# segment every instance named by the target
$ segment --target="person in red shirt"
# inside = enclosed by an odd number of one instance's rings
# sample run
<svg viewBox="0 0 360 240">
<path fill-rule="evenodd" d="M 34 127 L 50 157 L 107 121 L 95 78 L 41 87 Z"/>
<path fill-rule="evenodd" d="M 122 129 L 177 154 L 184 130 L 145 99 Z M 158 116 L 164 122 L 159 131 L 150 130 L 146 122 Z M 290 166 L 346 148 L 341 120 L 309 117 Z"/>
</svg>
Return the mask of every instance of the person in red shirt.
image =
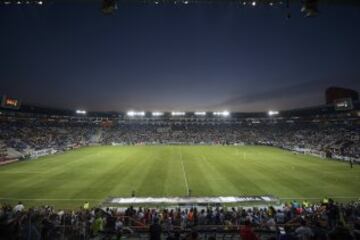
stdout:
<svg viewBox="0 0 360 240">
<path fill-rule="evenodd" d="M 240 229 L 240 235 L 242 240 L 259 240 L 259 239 L 254 232 L 250 224 L 250 221 L 248 220 L 245 221 L 245 226 Z"/>
</svg>

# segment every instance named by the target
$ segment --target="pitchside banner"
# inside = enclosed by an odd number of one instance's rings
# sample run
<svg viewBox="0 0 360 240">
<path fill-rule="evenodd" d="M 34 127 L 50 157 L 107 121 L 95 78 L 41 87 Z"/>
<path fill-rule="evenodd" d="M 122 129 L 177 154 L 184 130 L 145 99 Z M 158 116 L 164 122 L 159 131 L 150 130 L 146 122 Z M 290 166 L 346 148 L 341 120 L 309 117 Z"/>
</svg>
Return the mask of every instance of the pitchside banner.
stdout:
<svg viewBox="0 0 360 240">
<path fill-rule="evenodd" d="M 220 196 L 218 197 L 141 197 L 119 198 L 110 198 L 105 201 L 103 205 L 130 205 L 134 204 L 149 205 L 147 204 L 154 205 L 168 205 L 166 204 L 175 205 L 199 205 L 208 204 L 212 205 L 219 204 L 225 204 L 248 203 L 246 202 L 252 203 L 256 202 L 261 203 L 274 203 L 279 201 L 279 199 L 272 196 L 241 196 L 237 197 L 231 196 Z"/>
</svg>

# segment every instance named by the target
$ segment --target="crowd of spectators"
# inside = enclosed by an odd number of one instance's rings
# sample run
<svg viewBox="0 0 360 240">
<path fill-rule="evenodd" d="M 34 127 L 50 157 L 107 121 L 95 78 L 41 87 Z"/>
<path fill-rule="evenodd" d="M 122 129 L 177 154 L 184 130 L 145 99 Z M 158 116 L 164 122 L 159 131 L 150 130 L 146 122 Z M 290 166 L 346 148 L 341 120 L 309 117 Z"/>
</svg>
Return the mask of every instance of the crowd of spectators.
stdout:
<svg viewBox="0 0 360 240">
<path fill-rule="evenodd" d="M 4 155 L 4 148 L 12 148 L 24 153 L 28 150 L 38 150 L 51 148 L 57 150 L 64 150 L 78 146 L 93 144 L 139 144 L 143 143 L 210 144 L 253 144 L 270 145 L 283 148 L 292 149 L 298 148 L 358 159 L 360 159 L 360 126 L 355 124 L 346 124 L 303 122 L 254 123 L 230 124 L 226 122 L 191 124 L 185 122 L 156 124 L 148 124 L 139 122 L 129 123 L 116 123 L 109 127 L 105 127 L 91 122 L 71 122 L 51 121 L 43 122 L 36 119 L 25 120 L 0 121 L 0 146 Z"/>
<path fill-rule="evenodd" d="M 236 143 L 251 144 L 263 144 L 292 149 L 299 148 L 328 152 L 344 156 L 356 158 L 360 158 L 360 126 L 348 125 L 338 125 L 332 124 L 326 125 L 315 123 L 298 124 L 294 123 L 289 123 L 265 124 L 205 124 L 201 125 L 197 124 L 171 125 L 172 126 L 165 125 L 135 124 L 119 125 L 106 131 L 103 139 L 104 143 L 118 142 L 125 143 L 188 143 L 197 144 L 201 143 L 212 144 L 232 144 Z"/>
<path fill-rule="evenodd" d="M 12 148 L 26 155 L 28 153 L 34 151 L 46 149 L 53 149 L 59 151 L 66 150 L 78 146 L 88 145 L 95 133 L 96 129 L 91 127 L 91 125 L 83 123 L 79 124 L 69 123 L 61 123 L 57 122 L 53 123 L 45 123 L 34 121 L 11 121 L 3 122 L 0 125 L 0 141 L 4 149 L 3 153 L 5 154 L 7 148 Z"/>
<path fill-rule="evenodd" d="M 143 208 L 139 207 L 117 208 L 90 208 L 88 204 L 76 210 L 58 210 L 48 206 L 27 209 L 20 201 L 16 206 L 2 205 L 0 209 L 0 239 L 119 239 L 123 236 L 138 238 L 142 236 L 146 239 L 202 239 L 213 239 L 217 236 L 231 235 L 233 239 L 254 240 L 260 239 L 285 240 L 360 240 L 360 202 L 353 202 L 344 204 L 336 203 L 331 199 L 324 199 L 321 203 L 311 204 L 305 200 L 301 203 L 295 200 L 276 207 L 219 207 Z"/>
</svg>

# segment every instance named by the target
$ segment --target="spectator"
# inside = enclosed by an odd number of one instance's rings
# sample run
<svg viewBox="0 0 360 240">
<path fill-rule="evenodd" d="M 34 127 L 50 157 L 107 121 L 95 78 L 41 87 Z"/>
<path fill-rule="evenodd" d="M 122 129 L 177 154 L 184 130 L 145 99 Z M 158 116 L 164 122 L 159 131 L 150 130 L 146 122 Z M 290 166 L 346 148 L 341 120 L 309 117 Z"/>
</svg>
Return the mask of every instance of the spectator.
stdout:
<svg viewBox="0 0 360 240">
<path fill-rule="evenodd" d="M 152 223 L 149 230 L 150 236 L 150 240 L 160 240 L 161 238 L 161 231 L 162 233 L 161 227 L 158 222 L 158 219 L 156 218 L 155 217 L 153 225 Z"/>
<path fill-rule="evenodd" d="M 14 207 L 14 211 L 15 213 L 22 212 L 24 209 L 25 208 L 21 201 L 19 201 L 17 205 Z"/>
<path fill-rule="evenodd" d="M 240 233 L 241 239 L 246 240 L 259 240 L 259 239 L 255 234 L 250 224 L 250 221 L 248 220 L 245 221 L 245 226 L 241 228 Z"/>
<path fill-rule="evenodd" d="M 314 235 L 311 229 L 311 228 L 308 227 L 306 222 L 305 220 L 301 220 L 301 226 L 296 229 L 295 232 L 296 236 L 298 239 L 299 240 L 311 240 L 311 239 L 313 236 Z"/>
</svg>

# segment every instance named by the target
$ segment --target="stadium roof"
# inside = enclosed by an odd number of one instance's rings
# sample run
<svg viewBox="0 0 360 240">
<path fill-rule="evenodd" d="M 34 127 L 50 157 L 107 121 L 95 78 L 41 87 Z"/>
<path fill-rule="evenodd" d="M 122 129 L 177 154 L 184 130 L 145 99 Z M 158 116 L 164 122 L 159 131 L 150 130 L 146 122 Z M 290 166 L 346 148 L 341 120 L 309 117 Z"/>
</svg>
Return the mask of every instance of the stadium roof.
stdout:
<svg viewBox="0 0 360 240">
<path fill-rule="evenodd" d="M 300 108 L 280 111 L 280 117 L 299 116 L 311 116 L 324 115 L 350 112 L 348 111 L 341 111 L 337 112 L 334 107 L 334 105 L 321 105 L 312 107 Z M 50 115 L 69 116 L 73 116 L 77 115 L 75 110 L 66 109 L 62 109 L 47 107 L 43 107 L 28 105 L 22 105 L 19 110 L 4 109 L 0 107 L 0 111 L 17 111 L 27 113 L 41 114 Z M 237 118 L 252 118 L 268 117 L 268 112 L 240 112 L 230 112 L 231 116 Z M 103 112 L 90 111 L 86 113 L 86 116 L 93 117 L 112 117 L 125 116 L 126 112 L 119 111 Z M 360 110 L 360 101 L 355 101 L 357 102 L 353 102 L 353 109 L 349 111 L 356 111 Z M 151 117 L 151 111 L 145 111 L 146 116 Z M 186 117 L 189 114 L 195 116 L 194 112 L 186 112 Z M 165 112 L 164 117 L 171 115 L 171 112 Z M 207 116 L 213 116 L 213 114 L 207 114 Z"/>
<path fill-rule="evenodd" d="M 282 4 L 286 5 L 287 3 L 291 4 L 298 3 L 302 3 L 304 0 L 116 0 L 117 2 L 136 3 L 183 3 L 230 3 L 251 3 L 256 2 L 256 4 L 271 4 L 269 3 L 278 4 Z M 41 5 L 49 4 L 66 3 L 92 3 L 97 2 L 101 4 L 102 0 L 0 0 L 0 3 L 14 3 L 18 4 L 25 3 L 37 3 L 41 2 Z M 318 0 L 318 4 L 327 4 L 356 5 L 360 5 L 360 0 Z"/>
<path fill-rule="evenodd" d="M 161 2 L 167 2 L 171 3 L 176 2 L 184 2 L 186 1 L 190 3 L 191 2 L 206 3 L 206 2 L 211 3 L 232 2 L 254 2 L 254 1 L 261 4 L 262 3 L 271 3 L 269 2 L 278 3 L 285 3 L 288 1 L 286 0 L 116 0 L 119 2 L 138 2 L 142 3 Z M 355 4 L 360 5 L 360 2 L 357 0 L 317 0 L 320 2 L 318 3 L 333 4 Z M 75 2 L 99 2 L 102 0 L 45 0 L 44 2 Z M 290 4 L 291 3 L 300 3 L 304 0 L 288 0 Z"/>
</svg>

